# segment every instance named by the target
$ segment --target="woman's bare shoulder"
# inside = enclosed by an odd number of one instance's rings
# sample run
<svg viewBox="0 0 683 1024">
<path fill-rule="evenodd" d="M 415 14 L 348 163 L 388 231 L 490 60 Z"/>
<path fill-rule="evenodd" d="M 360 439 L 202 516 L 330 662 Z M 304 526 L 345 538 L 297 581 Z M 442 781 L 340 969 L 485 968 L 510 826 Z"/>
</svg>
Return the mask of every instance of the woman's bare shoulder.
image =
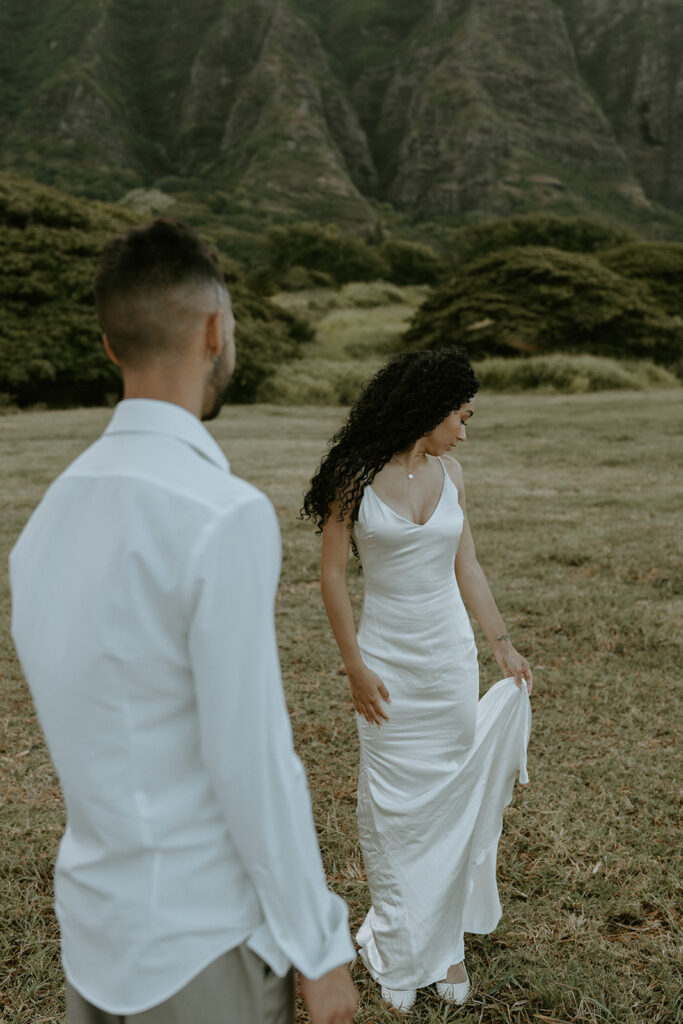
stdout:
<svg viewBox="0 0 683 1024">
<path fill-rule="evenodd" d="M 462 468 L 460 464 L 456 459 L 449 455 L 444 455 L 441 457 L 449 475 L 456 485 L 461 485 L 464 481 L 464 477 Z"/>
</svg>

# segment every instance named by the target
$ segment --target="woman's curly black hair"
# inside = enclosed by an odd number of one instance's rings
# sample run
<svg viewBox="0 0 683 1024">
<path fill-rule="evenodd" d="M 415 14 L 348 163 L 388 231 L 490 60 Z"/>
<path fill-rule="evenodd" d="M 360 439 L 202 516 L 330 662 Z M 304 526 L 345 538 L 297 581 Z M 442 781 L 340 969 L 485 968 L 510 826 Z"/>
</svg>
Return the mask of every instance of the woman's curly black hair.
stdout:
<svg viewBox="0 0 683 1024">
<path fill-rule="evenodd" d="M 479 384 L 465 351 L 454 345 L 435 350 L 422 350 L 399 355 L 388 362 L 365 386 L 360 397 L 352 407 L 345 423 L 331 440 L 329 449 L 312 480 L 303 502 L 301 518 L 314 520 L 319 533 L 329 517 L 332 503 L 339 502 L 339 519 L 349 516 L 352 523 L 356 520 L 363 492 L 393 455 L 406 450 L 476 394 Z"/>
</svg>

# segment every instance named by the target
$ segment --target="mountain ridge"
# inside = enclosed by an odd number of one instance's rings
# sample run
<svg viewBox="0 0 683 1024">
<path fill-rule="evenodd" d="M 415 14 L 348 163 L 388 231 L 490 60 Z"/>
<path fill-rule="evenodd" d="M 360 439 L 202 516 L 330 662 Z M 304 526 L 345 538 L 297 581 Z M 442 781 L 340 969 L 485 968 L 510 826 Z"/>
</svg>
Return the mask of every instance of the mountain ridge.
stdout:
<svg viewBox="0 0 683 1024">
<path fill-rule="evenodd" d="M 0 35 L 5 41 L 0 67 L 0 166 L 107 198 L 173 178 L 192 187 L 233 191 L 248 206 L 269 213 L 337 220 L 358 225 L 373 223 L 382 203 L 415 220 L 513 215 L 541 207 L 560 213 L 606 212 L 615 219 L 653 221 L 669 212 L 683 216 L 683 5 L 664 0 L 392 0 L 348 0 L 338 5 L 305 0 L 30 0 L 22 7 L 0 0 Z"/>
</svg>

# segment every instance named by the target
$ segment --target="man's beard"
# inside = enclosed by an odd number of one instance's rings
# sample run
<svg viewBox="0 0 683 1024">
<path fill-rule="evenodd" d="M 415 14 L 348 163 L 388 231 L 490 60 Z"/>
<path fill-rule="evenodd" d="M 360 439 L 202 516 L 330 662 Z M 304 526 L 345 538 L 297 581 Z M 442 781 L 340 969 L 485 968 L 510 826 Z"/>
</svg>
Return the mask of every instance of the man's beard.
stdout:
<svg viewBox="0 0 683 1024">
<path fill-rule="evenodd" d="M 215 361 L 208 383 L 209 393 L 213 392 L 212 404 L 202 414 L 201 421 L 208 421 L 217 417 L 224 403 L 231 377 L 228 359 L 228 346 L 224 345 L 221 355 Z"/>
</svg>

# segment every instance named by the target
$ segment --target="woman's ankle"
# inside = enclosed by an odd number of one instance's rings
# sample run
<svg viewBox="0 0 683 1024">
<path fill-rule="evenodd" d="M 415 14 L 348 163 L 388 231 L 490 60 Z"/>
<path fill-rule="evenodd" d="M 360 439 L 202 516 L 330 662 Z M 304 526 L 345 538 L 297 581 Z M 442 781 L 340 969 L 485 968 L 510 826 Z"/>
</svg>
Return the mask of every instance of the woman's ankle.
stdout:
<svg viewBox="0 0 683 1024">
<path fill-rule="evenodd" d="M 464 959 L 457 964 L 451 965 L 449 968 L 445 979 L 441 979 L 439 983 L 444 984 L 461 984 L 469 980 L 468 979 Z"/>
</svg>

